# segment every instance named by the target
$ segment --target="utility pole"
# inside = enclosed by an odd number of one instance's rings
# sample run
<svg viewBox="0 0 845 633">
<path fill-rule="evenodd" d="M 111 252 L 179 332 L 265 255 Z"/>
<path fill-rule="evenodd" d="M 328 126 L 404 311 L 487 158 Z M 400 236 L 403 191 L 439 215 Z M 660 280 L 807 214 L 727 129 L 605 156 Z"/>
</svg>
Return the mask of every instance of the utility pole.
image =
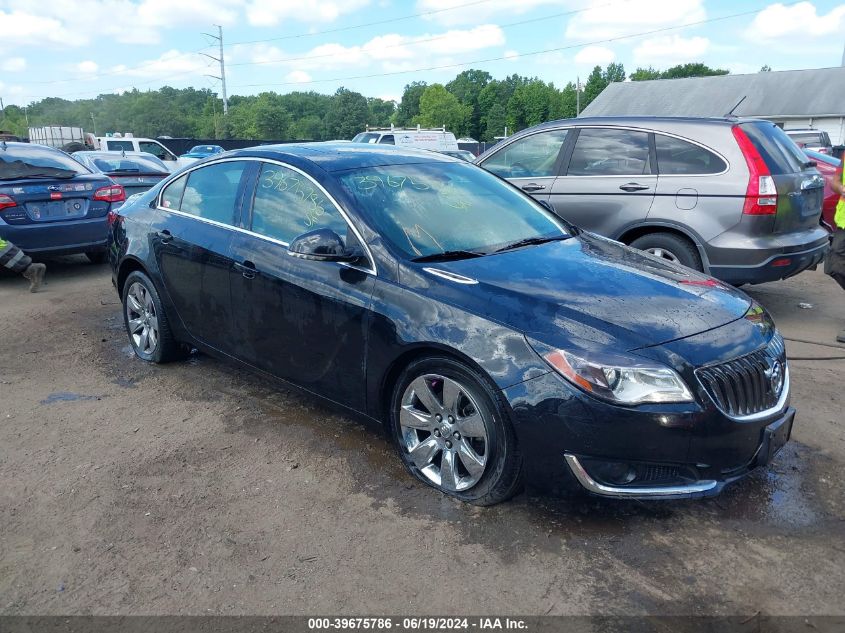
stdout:
<svg viewBox="0 0 845 633">
<path fill-rule="evenodd" d="M 580 77 L 576 77 L 576 116 L 580 115 Z"/>
<path fill-rule="evenodd" d="M 90 116 L 92 123 L 93 133 L 95 137 L 97 136 L 95 118 L 93 111 L 92 113 L 91 111 Z"/>
<path fill-rule="evenodd" d="M 222 91 L 223 110 L 224 118 L 228 113 L 228 105 L 226 87 L 225 68 L 223 44 L 223 37 L 222 26 L 218 25 L 213 25 L 218 27 L 218 35 L 203 33 L 205 35 L 218 41 L 219 45 L 219 57 L 214 57 L 205 53 L 199 53 L 219 63 L 220 67 L 220 76 L 206 75 L 221 81 Z"/>
</svg>

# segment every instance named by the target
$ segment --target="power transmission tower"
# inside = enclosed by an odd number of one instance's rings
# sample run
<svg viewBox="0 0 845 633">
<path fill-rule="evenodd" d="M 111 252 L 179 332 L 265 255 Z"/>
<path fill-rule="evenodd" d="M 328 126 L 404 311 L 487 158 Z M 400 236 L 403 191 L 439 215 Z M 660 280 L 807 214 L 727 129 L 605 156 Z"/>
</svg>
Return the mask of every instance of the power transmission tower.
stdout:
<svg viewBox="0 0 845 633">
<path fill-rule="evenodd" d="M 224 118 L 228 113 L 228 105 L 226 87 L 225 66 L 223 44 L 223 37 L 222 26 L 218 25 L 213 25 L 218 27 L 218 35 L 203 33 L 205 35 L 218 41 L 219 45 L 219 58 L 205 53 L 199 53 L 217 62 L 220 64 L 220 76 L 206 75 L 221 81 L 222 91 L 223 110 Z"/>
</svg>

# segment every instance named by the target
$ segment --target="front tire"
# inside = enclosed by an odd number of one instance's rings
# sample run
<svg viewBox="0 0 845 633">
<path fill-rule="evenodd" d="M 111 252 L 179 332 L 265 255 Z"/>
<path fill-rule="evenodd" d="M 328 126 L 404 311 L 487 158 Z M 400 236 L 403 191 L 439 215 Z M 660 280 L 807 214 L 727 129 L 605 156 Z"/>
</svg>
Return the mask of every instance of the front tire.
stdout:
<svg viewBox="0 0 845 633">
<path fill-rule="evenodd" d="M 390 422 L 392 435 L 400 457 L 408 470 L 418 479 L 448 495 L 469 503 L 482 506 L 492 505 L 511 498 L 521 487 L 521 457 L 501 394 L 487 378 L 468 366 L 447 357 L 433 357 L 412 362 L 400 375 L 392 396 Z"/>
<path fill-rule="evenodd" d="M 159 363 L 166 363 L 181 357 L 183 347 L 174 339 L 157 290 L 148 276 L 141 271 L 132 271 L 125 281 L 122 294 L 124 322 L 131 346 L 138 357 L 148 362 Z"/>
</svg>

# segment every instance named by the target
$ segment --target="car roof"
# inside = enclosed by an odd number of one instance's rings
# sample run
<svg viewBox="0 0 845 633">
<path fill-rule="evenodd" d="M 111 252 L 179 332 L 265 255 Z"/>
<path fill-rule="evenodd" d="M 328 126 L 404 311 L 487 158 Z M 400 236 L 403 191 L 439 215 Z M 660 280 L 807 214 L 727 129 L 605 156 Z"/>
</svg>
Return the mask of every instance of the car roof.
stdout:
<svg viewBox="0 0 845 633">
<path fill-rule="evenodd" d="M 536 130 L 558 127 L 562 125 L 616 125 L 620 126 L 631 125 L 657 126 L 662 123 L 673 124 L 710 125 L 716 126 L 731 125 L 753 121 L 766 121 L 762 119 L 731 117 L 680 117 L 658 116 L 600 116 L 553 120 L 539 124 L 527 129 Z M 527 130 L 520 130 L 520 134 Z"/>
<path fill-rule="evenodd" d="M 148 152 L 132 151 L 115 151 L 93 150 L 91 151 L 84 151 L 74 152 L 74 155 L 91 156 L 93 157 L 100 156 L 109 158 L 126 156 L 127 157 L 154 158 L 156 157 Z"/>
<path fill-rule="evenodd" d="M 459 159 L 421 149 L 403 148 L 385 145 L 333 142 L 266 145 L 231 151 L 226 154 L 227 158 L 243 156 L 271 158 L 293 163 L 310 163 L 319 167 L 328 172 L 334 172 L 369 167 L 427 162 L 460 162 Z"/>
</svg>

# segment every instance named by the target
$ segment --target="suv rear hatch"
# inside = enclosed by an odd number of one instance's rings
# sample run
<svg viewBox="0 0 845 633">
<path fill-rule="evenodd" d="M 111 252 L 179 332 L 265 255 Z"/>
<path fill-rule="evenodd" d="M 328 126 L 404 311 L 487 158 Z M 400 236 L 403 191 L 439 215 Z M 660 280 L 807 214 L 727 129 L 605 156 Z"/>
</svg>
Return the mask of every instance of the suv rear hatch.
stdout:
<svg viewBox="0 0 845 633">
<path fill-rule="evenodd" d="M 823 203 L 824 181 L 816 169 L 809 165 L 809 160 L 796 144 L 778 127 L 771 122 L 755 120 L 736 124 L 733 128 L 734 135 L 746 160 L 749 170 L 749 180 L 743 212 L 748 215 L 771 217 L 771 232 L 776 234 L 793 232 L 818 227 Z"/>
</svg>

